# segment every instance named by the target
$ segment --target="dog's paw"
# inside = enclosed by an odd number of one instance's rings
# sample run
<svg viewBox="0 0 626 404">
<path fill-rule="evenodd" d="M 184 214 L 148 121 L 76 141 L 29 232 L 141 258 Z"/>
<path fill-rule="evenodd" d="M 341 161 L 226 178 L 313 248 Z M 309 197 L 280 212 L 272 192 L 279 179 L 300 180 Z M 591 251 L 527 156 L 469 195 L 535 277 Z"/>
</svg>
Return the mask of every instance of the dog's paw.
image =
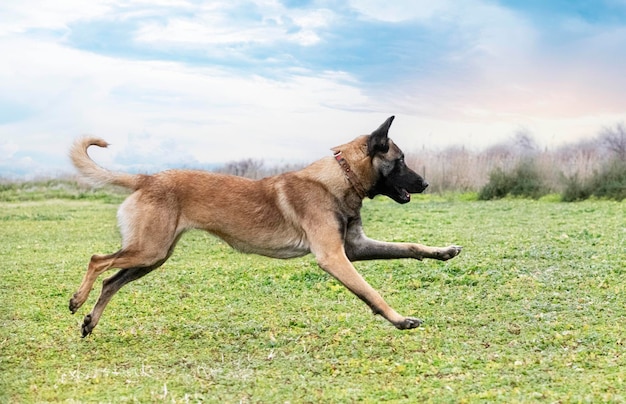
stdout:
<svg viewBox="0 0 626 404">
<path fill-rule="evenodd" d="M 81 327 L 82 338 L 84 338 L 91 334 L 94 328 L 95 328 L 95 324 L 92 323 L 92 318 L 91 314 L 89 314 L 85 316 L 83 323 Z"/>
<path fill-rule="evenodd" d="M 69 309 L 73 315 L 74 314 L 75 314 L 77 310 L 81 307 L 83 302 L 78 301 L 78 300 L 75 293 L 71 299 L 70 298 L 69 305 Z"/>
<path fill-rule="evenodd" d="M 407 317 L 402 321 L 394 324 L 396 328 L 400 329 L 401 330 L 411 329 L 419 327 L 422 323 L 422 320 L 416 318 L 408 317 Z"/>
<path fill-rule="evenodd" d="M 448 260 L 455 257 L 460 254 L 462 250 L 461 246 L 452 245 L 450 246 L 442 249 L 439 253 L 439 258 L 442 260 Z"/>
</svg>

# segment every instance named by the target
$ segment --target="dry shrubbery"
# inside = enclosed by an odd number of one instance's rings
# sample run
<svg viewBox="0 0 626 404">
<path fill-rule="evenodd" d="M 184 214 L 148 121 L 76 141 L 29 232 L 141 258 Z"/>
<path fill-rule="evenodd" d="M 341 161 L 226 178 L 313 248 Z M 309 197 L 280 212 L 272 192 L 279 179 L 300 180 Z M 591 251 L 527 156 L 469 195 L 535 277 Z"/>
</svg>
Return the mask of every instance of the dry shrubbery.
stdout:
<svg viewBox="0 0 626 404">
<path fill-rule="evenodd" d="M 254 179 L 258 179 L 290 171 L 294 171 L 304 167 L 304 165 L 290 164 L 268 167 L 265 164 L 263 160 L 253 159 L 243 159 L 245 160 L 233 161 L 227 163 L 219 169 L 214 171 L 220 173 L 234 175 Z"/>
<path fill-rule="evenodd" d="M 431 185 L 430 192 L 478 192 L 481 199 L 495 199 L 510 195 L 537 198 L 549 193 L 560 193 L 563 200 L 569 201 L 585 199 L 593 195 L 598 197 L 621 200 L 626 198 L 626 128 L 622 123 L 612 128 L 605 128 L 597 138 L 567 145 L 553 150 L 546 149 L 542 150 L 528 133 L 524 132 L 519 133 L 507 142 L 495 145 L 482 151 L 472 151 L 455 146 L 438 152 L 426 150 L 410 153 L 407 159 L 412 167 L 425 176 Z"/>
</svg>

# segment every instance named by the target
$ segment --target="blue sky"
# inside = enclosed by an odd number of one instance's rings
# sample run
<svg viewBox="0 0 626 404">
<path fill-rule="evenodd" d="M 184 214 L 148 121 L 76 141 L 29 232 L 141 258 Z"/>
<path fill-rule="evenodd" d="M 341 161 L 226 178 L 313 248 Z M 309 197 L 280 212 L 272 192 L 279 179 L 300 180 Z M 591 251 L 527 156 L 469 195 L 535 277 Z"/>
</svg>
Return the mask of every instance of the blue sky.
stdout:
<svg viewBox="0 0 626 404">
<path fill-rule="evenodd" d="M 476 149 L 507 139 L 520 130 L 531 133 L 542 146 L 550 147 L 595 136 L 602 128 L 626 121 L 626 0 L 574 1 L 486 1 L 354 0 L 332 1 L 297 0 L 219 1 L 153 0 L 139 1 L 25 0 L 0 3 L 0 121 L 0 177 L 55 175 L 72 172 L 65 153 L 75 136 L 96 134 L 113 144 L 109 150 L 92 153 L 101 164 L 118 170 L 153 171 L 168 167 L 205 167 L 222 162 L 252 157 L 272 163 L 312 161 L 329 153 L 329 148 L 376 128 L 388 115 L 396 115 L 391 135 L 407 151 L 463 144 Z"/>
</svg>

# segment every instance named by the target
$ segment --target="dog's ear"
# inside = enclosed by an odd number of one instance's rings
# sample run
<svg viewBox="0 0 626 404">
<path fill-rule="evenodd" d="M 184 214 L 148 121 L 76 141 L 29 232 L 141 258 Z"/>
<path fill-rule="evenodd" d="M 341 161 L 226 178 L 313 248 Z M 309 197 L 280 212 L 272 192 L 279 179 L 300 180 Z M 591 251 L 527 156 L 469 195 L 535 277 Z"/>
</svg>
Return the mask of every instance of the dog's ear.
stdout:
<svg viewBox="0 0 626 404">
<path fill-rule="evenodd" d="M 368 153 L 370 156 L 374 156 L 377 152 L 385 153 L 389 150 L 388 139 L 388 132 L 391 125 L 394 119 L 394 116 L 391 116 L 382 124 L 374 131 L 372 132 L 367 141 Z"/>
</svg>

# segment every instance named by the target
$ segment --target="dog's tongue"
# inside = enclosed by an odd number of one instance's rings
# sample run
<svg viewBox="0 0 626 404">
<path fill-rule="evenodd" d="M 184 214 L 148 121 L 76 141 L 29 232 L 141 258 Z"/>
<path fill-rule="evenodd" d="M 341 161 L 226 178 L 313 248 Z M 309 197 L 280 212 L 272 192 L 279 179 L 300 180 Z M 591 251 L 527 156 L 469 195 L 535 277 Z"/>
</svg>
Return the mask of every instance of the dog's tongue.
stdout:
<svg viewBox="0 0 626 404">
<path fill-rule="evenodd" d="M 410 193 L 404 189 L 402 190 L 405 194 L 405 198 L 410 201 L 411 197 Z"/>
</svg>

